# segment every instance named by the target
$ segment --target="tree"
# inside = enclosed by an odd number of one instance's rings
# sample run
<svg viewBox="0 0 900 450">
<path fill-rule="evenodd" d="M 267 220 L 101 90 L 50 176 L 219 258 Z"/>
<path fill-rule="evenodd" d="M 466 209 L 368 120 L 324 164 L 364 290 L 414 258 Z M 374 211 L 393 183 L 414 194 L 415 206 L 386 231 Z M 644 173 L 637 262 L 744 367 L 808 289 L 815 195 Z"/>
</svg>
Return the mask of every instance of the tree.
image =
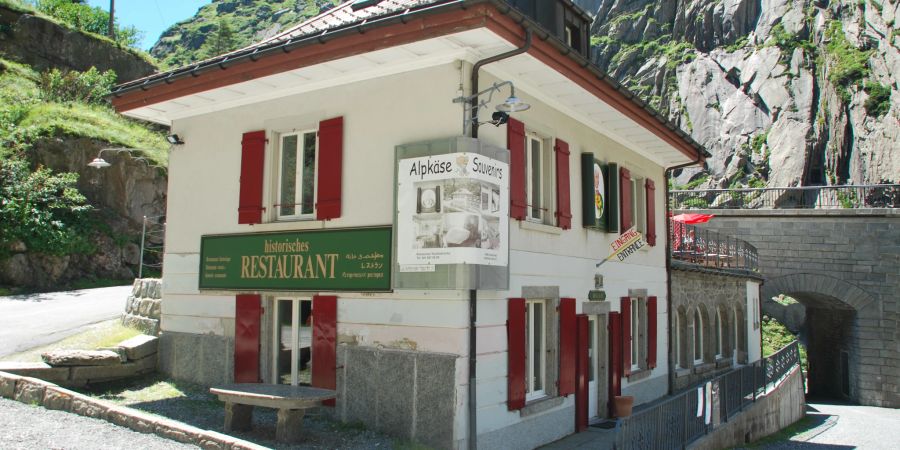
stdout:
<svg viewBox="0 0 900 450">
<path fill-rule="evenodd" d="M 220 18 L 217 22 L 213 35 L 204 42 L 200 52 L 201 58 L 209 58 L 221 55 L 229 52 L 237 46 L 237 41 L 233 31 L 228 21 Z"/>
</svg>

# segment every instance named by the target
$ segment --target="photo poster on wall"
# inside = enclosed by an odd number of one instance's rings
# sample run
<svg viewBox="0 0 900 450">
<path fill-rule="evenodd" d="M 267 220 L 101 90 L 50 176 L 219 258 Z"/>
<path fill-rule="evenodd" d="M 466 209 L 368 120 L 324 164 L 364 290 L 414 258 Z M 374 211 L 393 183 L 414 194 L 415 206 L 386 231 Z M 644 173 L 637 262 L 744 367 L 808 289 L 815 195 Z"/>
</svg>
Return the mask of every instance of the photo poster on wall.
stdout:
<svg viewBox="0 0 900 450">
<path fill-rule="evenodd" d="M 610 220 L 610 208 L 615 203 L 609 191 L 609 182 L 616 182 L 609 177 L 609 166 L 595 158 L 593 153 L 581 153 L 582 200 L 583 227 L 606 231 L 616 231 L 609 228 L 608 224 Z"/>
<path fill-rule="evenodd" d="M 508 259 L 509 172 L 507 163 L 480 154 L 459 152 L 403 159 L 398 160 L 397 185 L 397 262 L 401 272 L 431 271 L 436 264 L 462 264 L 496 266 L 507 266 Z"/>
</svg>

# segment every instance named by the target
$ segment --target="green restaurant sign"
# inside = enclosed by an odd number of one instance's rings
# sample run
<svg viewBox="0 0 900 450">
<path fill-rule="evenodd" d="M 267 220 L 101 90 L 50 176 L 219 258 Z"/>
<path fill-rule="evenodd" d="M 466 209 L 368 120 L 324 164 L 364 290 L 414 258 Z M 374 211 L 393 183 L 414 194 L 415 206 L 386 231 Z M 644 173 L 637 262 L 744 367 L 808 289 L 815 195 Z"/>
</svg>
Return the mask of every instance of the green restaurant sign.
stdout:
<svg viewBox="0 0 900 450">
<path fill-rule="evenodd" d="M 199 289 L 271 291 L 391 291 L 392 231 L 390 227 L 370 228 L 201 236 Z"/>
</svg>

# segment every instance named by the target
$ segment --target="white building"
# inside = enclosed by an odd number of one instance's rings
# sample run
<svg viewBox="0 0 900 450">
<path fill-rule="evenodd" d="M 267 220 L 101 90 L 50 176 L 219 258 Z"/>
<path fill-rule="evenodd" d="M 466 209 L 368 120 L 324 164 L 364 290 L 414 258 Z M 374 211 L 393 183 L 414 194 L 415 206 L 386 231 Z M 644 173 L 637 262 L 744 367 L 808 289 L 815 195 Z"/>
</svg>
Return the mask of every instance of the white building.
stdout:
<svg viewBox="0 0 900 450">
<path fill-rule="evenodd" d="M 363 420 L 375 428 L 441 448 L 465 448 L 473 435 L 481 448 L 526 448 L 554 441 L 607 414 L 610 395 L 631 395 L 638 405 L 669 393 L 664 189 L 666 169 L 703 160 L 701 148 L 596 71 L 587 60 L 589 18 L 567 1 L 541 2 L 465 1 L 350 1 L 248 49 L 118 87 L 113 105 L 128 116 L 169 124 L 183 142 L 170 152 L 162 324 L 162 369 L 175 377 L 211 384 L 229 382 L 306 383 L 338 390 L 334 414 L 341 420 Z M 468 190 L 467 211 L 447 212 L 465 195 L 445 196 L 426 183 L 411 191 L 397 181 L 406 158 L 446 153 L 491 160 L 510 174 L 493 187 L 482 180 L 481 191 Z M 500 125 L 481 124 L 475 141 L 463 123 L 463 106 L 452 100 L 506 81 L 513 83 L 516 96 L 532 107 Z M 595 265 L 610 254 L 611 243 L 633 224 L 649 243 L 624 260 Z M 398 255 L 422 255 L 489 255 L 484 265 L 396 264 Z M 417 195 L 416 236 L 397 236 L 399 224 L 410 217 L 395 211 L 395 195 Z M 510 92 L 506 84 L 479 98 L 488 102 L 478 117 L 483 123 Z M 601 169 L 602 217 L 595 217 L 594 163 Z M 523 51 L 480 66 L 480 84 L 472 86 L 473 66 L 479 61 L 519 49 Z M 470 335 L 470 307 L 477 305 L 476 331 Z M 478 369 L 469 373 L 472 340 Z M 587 299 L 591 291 L 605 294 L 606 301 Z M 478 168 L 470 158 L 460 167 Z"/>
</svg>

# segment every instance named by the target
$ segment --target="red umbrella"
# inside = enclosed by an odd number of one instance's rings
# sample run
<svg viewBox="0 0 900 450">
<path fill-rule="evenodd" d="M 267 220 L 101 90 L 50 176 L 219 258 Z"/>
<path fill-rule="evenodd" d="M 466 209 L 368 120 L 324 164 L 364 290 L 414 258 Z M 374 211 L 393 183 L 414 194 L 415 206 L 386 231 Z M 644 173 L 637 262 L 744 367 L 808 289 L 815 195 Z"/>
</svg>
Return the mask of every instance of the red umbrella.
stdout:
<svg viewBox="0 0 900 450">
<path fill-rule="evenodd" d="M 693 214 L 689 213 L 687 214 L 681 214 L 673 216 L 672 219 L 673 221 L 682 223 L 687 224 L 694 224 L 705 223 L 715 216 L 714 215 L 706 214 Z"/>
</svg>

